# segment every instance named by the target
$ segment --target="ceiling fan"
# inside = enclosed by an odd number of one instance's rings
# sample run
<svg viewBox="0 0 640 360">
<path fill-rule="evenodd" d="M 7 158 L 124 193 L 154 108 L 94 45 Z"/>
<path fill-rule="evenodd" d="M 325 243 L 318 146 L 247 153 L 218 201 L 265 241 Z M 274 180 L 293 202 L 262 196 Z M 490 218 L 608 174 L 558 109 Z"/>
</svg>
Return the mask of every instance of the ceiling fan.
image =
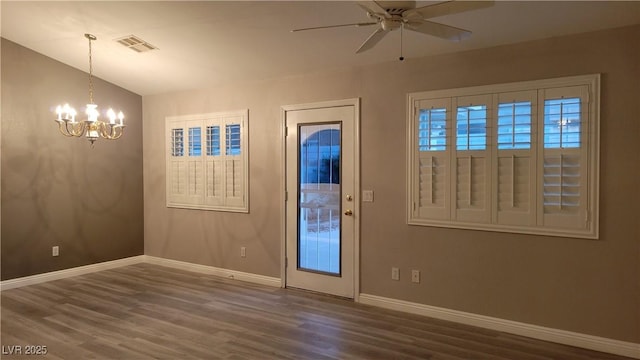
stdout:
<svg viewBox="0 0 640 360">
<path fill-rule="evenodd" d="M 453 41 L 460 41 L 467 38 L 471 35 L 471 31 L 443 24 L 430 21 L 428 19 L 441 16 L 459 13 L 493 6 L 494 1 L 447 1 L 416 8 L 416 1 L 358 1 L 357 4 L 366 11 L 371 21 L 367 22 L 322 26 L 294 29 L 292 32 L 343 27 L 377 26 L 376 30 L 368 37 L 356 51 L 357 54 L 373 48 L 388 32 L 398 29 L 402 31 L 405 29 Z M 404 59 L 401 52 L 400 60 Z"/>
</svg>

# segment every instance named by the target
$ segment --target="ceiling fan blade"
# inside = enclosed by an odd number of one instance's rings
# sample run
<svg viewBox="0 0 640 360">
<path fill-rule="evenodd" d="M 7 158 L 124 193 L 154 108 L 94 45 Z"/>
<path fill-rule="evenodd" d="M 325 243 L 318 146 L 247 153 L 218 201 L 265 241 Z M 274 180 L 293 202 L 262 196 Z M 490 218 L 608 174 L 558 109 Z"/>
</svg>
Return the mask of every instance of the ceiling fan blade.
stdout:
<svg viewBox="0 0 640 360">
<path fill-rule="evenodd" d="M 374 1 L 357 1 L 358 5 L 364 9 L 366 11 L 371 14 L 377 14 L 382 15 L 386 18 L 391 18 L 391 15 L 381 6 L 376 2 Z"/>
<path fill-rule="evenodd" d="M 423 19 L 427 19 L 441 16 L 454 14 L 474 10 L 490 7 L 494 5 L 494 1 L 447 1 L 405 11 L 402 15 L 404 18 L 413 19 L 420 17 Z"/>
<path fill-rule="evenodd" d="M 376 22 L 366 22 L 362 23 L 354 23 L 346 24 L 332 25 L 315 27 L 301 28 L 291 30 L 291 32 L 295 32 L 311 30 L 324 29 L 343 27 L 348 27 L 352 26 L 357 27 L 375 25 L 378 23 Z"/>
<path fill-rule="evenodd" d="M 447 25 L 442 24 L 428 21 L 424 21 L 420 23 L 405 23 L 404 26 L 407 29 L 426 34 L 449 40 L 454 41 L 460 41 L 465 39 L 471 36 L 471 31 L 466 30 Z"/>
<path fill-rule="evenodd" d="M 357 49 L 356 53 L 360 53 L 370 49 L 376 45 L 388 32 L 388 30 L 385 30 L 380 27 L 369 36 L 361 46 Z"/>
</svg>

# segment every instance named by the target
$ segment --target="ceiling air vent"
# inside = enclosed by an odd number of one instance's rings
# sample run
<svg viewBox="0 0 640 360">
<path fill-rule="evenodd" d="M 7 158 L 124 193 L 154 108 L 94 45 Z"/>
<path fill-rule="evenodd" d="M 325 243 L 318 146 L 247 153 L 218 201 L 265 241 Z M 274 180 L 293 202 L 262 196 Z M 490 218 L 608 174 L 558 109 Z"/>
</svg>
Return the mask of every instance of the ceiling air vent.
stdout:
<svg viewBox="0 0 640 360">
<path fill-rule="evenodd" d="M 116 40 L 115 41 L 128 48 L 135 51 L 140 53 L 158 49 L 156 47 L 141 39 L 133 35 L 130 35 Z"/>
</svg>

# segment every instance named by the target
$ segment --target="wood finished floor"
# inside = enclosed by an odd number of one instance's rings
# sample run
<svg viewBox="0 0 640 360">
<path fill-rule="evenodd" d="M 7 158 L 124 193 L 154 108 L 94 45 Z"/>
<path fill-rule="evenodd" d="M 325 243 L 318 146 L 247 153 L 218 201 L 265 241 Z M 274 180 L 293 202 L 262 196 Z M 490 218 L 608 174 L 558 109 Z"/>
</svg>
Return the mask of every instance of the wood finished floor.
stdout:
<svg viewBox="0 0 640 360">
<path fill-rule="evenodd" d="M 408 314 L 357 304 L 349 301 L 296 290 L 272 288 L 147 264 L 139 264 L 1 292 L 1 340 L 3 351 L 2 359 L 240 359 L 501 359 L 524 360 L 564 359 L 596 359 L 609 360 L 626 358 Z M 44 356 L 6 355 L 11 345 L 46 345 L 48 354 Z"/>
</svg>

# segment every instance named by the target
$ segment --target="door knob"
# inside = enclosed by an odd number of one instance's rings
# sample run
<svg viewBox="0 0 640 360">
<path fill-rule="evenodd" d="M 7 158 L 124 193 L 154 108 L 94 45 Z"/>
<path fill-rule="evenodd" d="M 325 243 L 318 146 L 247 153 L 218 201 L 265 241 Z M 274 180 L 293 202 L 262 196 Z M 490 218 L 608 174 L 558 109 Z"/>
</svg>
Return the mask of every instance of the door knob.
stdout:
<svg viewBox="0 0 640 360">
<path fill-rule="evenodd" d="M 348 216 L 352 216 L 353 214 L 352 210 L 348 209 L 349 210 L 346 210 L 344 214 Z"/>
</svg>

